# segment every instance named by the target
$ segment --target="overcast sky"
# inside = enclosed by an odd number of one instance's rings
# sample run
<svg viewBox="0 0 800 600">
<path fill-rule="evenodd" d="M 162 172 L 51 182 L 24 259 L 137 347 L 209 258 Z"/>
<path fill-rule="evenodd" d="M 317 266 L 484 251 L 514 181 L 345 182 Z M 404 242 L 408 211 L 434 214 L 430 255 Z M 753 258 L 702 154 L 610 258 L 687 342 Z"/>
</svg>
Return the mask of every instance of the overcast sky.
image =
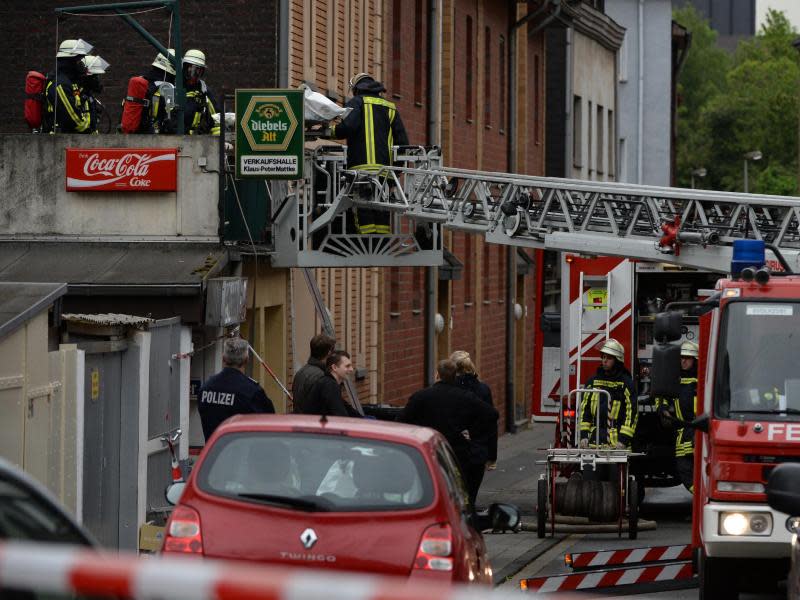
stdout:
<svg viewBox="0 0 800 600">
<path fill-rule="evenodd" d="M 799 32 L 800 30 L 800 0 L 756 0 L 756 31 L 760 30 L 762 23 L 765 21 L 767 12 L 771 8 L 784 12 L 790 21 Z"/>
</svg>

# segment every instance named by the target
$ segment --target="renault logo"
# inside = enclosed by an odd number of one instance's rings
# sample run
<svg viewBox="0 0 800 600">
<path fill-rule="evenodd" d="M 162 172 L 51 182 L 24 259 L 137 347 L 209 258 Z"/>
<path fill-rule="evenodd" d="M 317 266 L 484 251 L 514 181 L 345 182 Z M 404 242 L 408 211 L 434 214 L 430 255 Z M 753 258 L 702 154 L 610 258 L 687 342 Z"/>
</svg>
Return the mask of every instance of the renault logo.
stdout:
<svg viewBox="0 0 800 600">
<path fill-rule="evenodd" d="M 307 549 L 311 549 L 318 539 L 314 529 L 308 528 L 300 534 L 300 539 L 303 545 Z"/>
</svg>

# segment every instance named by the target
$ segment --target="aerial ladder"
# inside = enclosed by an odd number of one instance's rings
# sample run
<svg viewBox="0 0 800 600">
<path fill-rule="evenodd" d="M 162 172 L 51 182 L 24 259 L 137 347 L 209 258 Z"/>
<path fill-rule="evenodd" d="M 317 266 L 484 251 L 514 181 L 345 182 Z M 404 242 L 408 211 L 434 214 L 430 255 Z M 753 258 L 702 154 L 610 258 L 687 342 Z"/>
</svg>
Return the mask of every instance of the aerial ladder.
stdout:
<svg viewBox="0 0 800 600">
<path fill-rule="evenodd" d="M 412 146 L 395 148 L 395 165 L 375 172 L 347 171 L 344 146 L 322 145 L 306 153 L 306 179 L 290 184 L 274 211 L 275 266 L 435 266 L 442 263 L 442 230 L 456 230 L 484 235 L 487 242 L 524 248 L 560 250 L 589 255 L 618 256 L 668 263 L 721 273 L 728 272 L 733 239 L 759 239 L 775 250 L 772 267 L 797 271 L 800 254 L 800 198 L 579 180 L 468 170 L 442 166 L 440 149 Z M 352 227 L 352 212 L 360 207 L 390 211 L 393 231 L 388 235 L 358 235 Z"/>
</svg>

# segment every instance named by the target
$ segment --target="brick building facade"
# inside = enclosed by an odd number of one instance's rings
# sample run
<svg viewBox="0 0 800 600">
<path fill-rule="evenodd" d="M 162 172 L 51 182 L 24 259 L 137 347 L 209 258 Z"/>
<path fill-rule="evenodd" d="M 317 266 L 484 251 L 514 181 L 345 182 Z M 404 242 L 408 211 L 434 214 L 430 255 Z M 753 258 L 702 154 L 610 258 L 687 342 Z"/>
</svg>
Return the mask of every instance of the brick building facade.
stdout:
<svg viewBox="0 0 800 600">
<path fill-rule="evenodd" d="M 0 112 L 0 133 L 26 133 L 28 129 L 23 119 L 24 83 L 27 70 L 55 71 L 55 54 L 60 40 L 82 38 L 94 45 L 97 53 L 111 64 L 103 80 L 104 90 L 100 98 L 109 113 L 108 124 L 113 132 L 119 122 L 122 100 L 126 94 L 128 78 L 146 71 L 156 55 L 154 48 L 119 17 L 109 12 L 66 16 L 57 20 L 54 8 L 105 3 L 101 0 L 90 0 L 66 3 L 53 0 L 34 0 L 26 2 L 13 1 L 0 4 L 0 37 L 5 48 L 6 74 L 0 81 L 0 94 L 7 99 L 4 110 Z M 278 83 L 278 53 L 279 2 L 275 0 L 256 3 L 240 0 L 214 3 L 197 0 L 180 0 L 180 14 L 183 49 L 198 48 L 206 53 L 208 67 L 204 78 L 215 95 L 230 94 L 238 87 L 276 87 Z M 170 12 L 165 9 L 138 9 L 130 12 L 162 44 L 169 44 Z"/>
</svg>

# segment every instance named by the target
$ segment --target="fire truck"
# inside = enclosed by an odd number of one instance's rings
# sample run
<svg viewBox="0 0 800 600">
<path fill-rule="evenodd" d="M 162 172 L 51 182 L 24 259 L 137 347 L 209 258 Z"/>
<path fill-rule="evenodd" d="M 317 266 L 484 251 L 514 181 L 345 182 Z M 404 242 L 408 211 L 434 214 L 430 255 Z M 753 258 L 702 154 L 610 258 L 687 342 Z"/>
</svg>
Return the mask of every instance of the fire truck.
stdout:
<svg viewBox="0 0 800 600">
<path fill-rule="evenodd" d="M 764 242 L 755 240 L 735 241 L 730 278 L 719 279 L 713 296 L 693 308 L 699 313 L 700 347 L 697 418 L 690 425 L 696 430 L 694 474 L 693 531 L 694 564 L 700 579 L 700 599 L 729 599 L 751 586 L 762 592 L 770 581 L 784 578 L 788 570 L 788 558 L 797 520 L 767 506 L 765 487 L 770 473 L 777 464 L 800 461 L 800 376 L 797 369 L 797 357 L 800 352 L 800 276 L 790 274 L 790 267 L 774 273 L 765 267 Z M 676 369 L 678 345 L 664 342 L 656 345 L 652 370 L 654 388 L 668 387 Z M 656 318 L 656 337 L 679 339 L 681 331 L 670 331 L 670 313 L 663 313 Z"/>
</svg>

